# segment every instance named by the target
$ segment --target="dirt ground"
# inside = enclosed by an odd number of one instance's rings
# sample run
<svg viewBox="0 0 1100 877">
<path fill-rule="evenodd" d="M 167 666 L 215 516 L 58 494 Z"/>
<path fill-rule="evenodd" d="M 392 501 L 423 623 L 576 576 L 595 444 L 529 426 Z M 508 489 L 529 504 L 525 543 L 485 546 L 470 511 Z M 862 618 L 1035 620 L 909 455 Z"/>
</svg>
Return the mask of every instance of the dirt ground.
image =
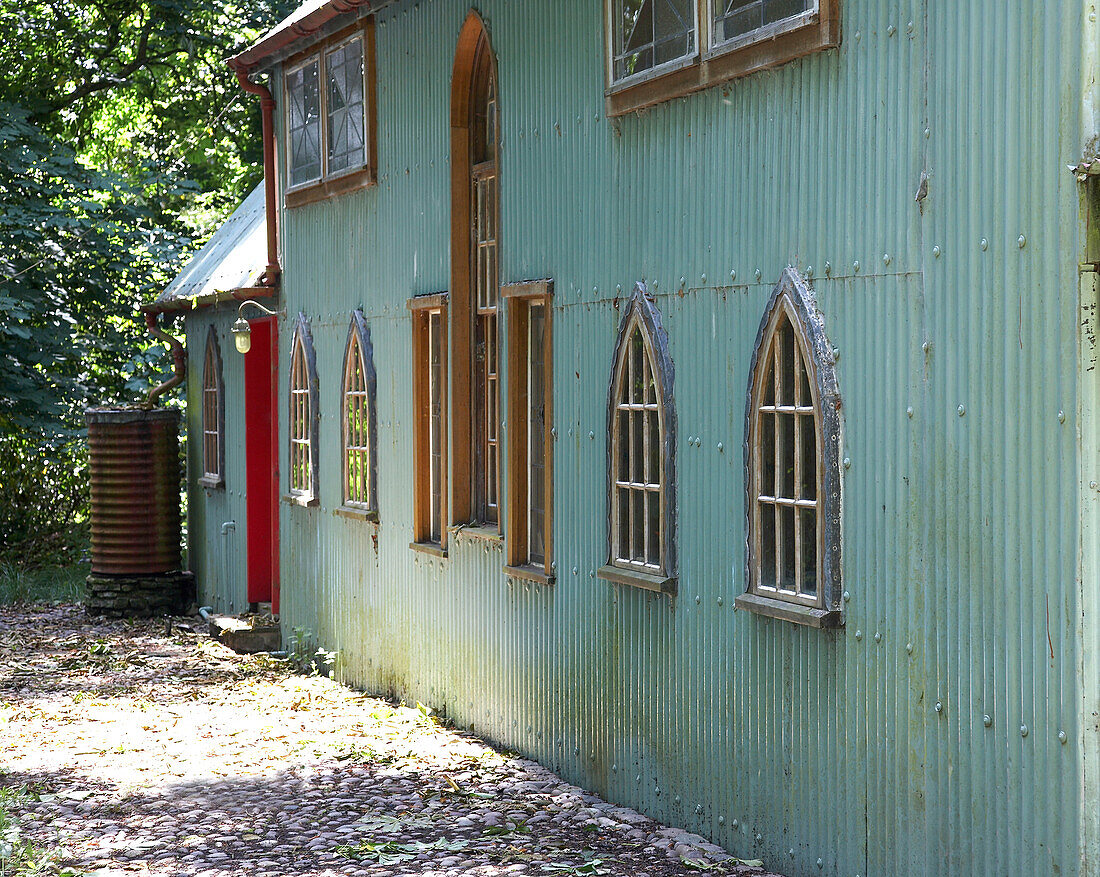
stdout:
<svg viewBox="0 0 1100 877">
<path fill-rule="evenodd" d="M 424 712 L 365 696 L 324 678 L 293 673 L 286 662 L 262 656 L 240 657 L 207 637 L 206 624 L 197 618 L 131 622 L 88 619 L 77 606 L 0 608 L 0 874 L 111 875 L 134 874 L 215 877 L 244 874 L 270 877 L 405 874 L 477 874 L 624 875 L 652 877 L 708 871 L 768 877 L 757 863 L 742 863 L 703 839 L 608 804 L 527 760 L 498 752 L 477 739 L 448 730 Z"/>
</svg>

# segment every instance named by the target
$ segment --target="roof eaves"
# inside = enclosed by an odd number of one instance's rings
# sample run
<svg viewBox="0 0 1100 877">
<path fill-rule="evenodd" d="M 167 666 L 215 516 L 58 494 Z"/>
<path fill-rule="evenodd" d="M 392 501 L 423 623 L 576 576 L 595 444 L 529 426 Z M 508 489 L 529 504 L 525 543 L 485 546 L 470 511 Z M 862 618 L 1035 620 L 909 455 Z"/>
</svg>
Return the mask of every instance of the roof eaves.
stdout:
<svg viewBox="0 0 1100 877">
<path fill-rule="evenodd" d="M 270 66 L 293 52 L 291 50 L 323 33 L 328 24 L 345 16 L 369 14 L 391 4 L 395 0 L 307 0 L 298 9 L 247 48 L 226 60 L 232 70 L 250 73 Z"/>
</svg>

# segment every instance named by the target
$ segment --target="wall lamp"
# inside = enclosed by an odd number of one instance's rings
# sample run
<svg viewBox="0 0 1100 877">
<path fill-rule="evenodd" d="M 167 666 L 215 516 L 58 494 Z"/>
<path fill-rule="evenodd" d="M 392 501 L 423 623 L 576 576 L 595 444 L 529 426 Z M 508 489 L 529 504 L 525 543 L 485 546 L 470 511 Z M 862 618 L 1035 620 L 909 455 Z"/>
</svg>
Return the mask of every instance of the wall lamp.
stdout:
<svg viewBox="0 0 1100 877">
<path fill-rule="evenodd" d="M 238 311 L 238 317 L 231 329 L 237 351 L 242 354 L 247 354 L 251 347 L 251 332 L 249 323 L 243 316 L 243 309 L 248 305 L 253 305 L 268 316 L 283 316 L 286 312 L 270 310 L 255 300 L 249 299 L 241 302 Z"/>
</svg>

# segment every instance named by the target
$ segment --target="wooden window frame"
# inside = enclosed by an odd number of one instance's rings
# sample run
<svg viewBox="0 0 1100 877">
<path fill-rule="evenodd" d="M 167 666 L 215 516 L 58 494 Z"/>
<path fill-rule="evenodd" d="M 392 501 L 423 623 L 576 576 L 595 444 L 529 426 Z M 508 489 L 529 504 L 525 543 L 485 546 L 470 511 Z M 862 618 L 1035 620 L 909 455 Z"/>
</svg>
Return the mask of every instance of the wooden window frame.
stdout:
<svg viewBox="0 0 1100 877">
<path fill-rule="evenodd" d="M 288 386 L 288 499 L 291 503 L 304 506 L 313 506 L 319 503 L 319 422 L 320 418 L 319 389 L 316 364 L 316 357 L 309 319 L 303 312 L 299 312 L 291 341 Z M 307 444 L 307 469 L 310 481 L 308 487 L 294 484 L 295 444 Z M 306 387 L 295 386 L 296 368 L 296 356 L 300 351 L 305 369 Z M 300 405 L 304 401 L 309 410 L 303 412 Z"/>
<path fill-rule="evenodd" d="M 620 322 L 608 387 L 607 414 L 607 538 L 608 560 L 596 573 L 605 580 L 674 595 L 677 585 L 676 514 L 676 478 L 675 453 L 677 422 L 674 395 L 674 369 L 660 313 L 643 283 L 638 282 L 626 304 Z M 646 452 L 658 454 L 660 484 L 659 537 L 660 564 L 657 569 L 618 557 L 616 547 L 619 530 L 617 492 L 620 488 L 617 476 L 620 436 L 618 418 L 632 336 L 636 329 L 641 331 L 655 386 L 656 409 L 658 414 L 658 448 L 645 446 Z"/>
<path fill-rule="evenodd" d="M 614 36 L 612 18 L 615 0 L 605 0 L 605 50 L 607 86 L 605 93 L 605 111 L 608 117 L 619 116 L 782 64 L 840 45 L 840 0 L 818 0 L 817 13 L 804 13 L 787 21 L 766 26 L 730 42 L 714 45 L 711 38 L 711 20 L 714 0 L 694 0 L 697 19 L 696 54 L 618 81 L 614 80 Z"/>
<path fill-rule="evenodd" d="M 199 480 L 200 485 L 209 489 L 225 489 L 225 397 L 220 347 L 214 326 L 208 326 L 203 368 L 201 416 L 203 474 Z M 208 435 L 214 435 L 214 460 L 210 459 L 207 440 Z M 213 419 L 213 429 L 209 428 L 211 415 Z M 207 394 L 212 394 L 214 398 L 209 400 Z"/>
<path fill-rule="evenodd" d="M 487 58 L 496 79 L 496 60 L 486 23 L 475 10 L 469 12 L 459 33 L 452 70 L 450 116 L 451 152 L 451 285 L 449 293 L 450 331 L 453 344 L 450 354 L 450 459 L 454 477 L 451 488 L 450 523 L 470 535 L 500 539 L 504 520 L 499 500 L 507 488 L 503 482 L 500 458 L 501 437 L 497 444 L 498 502 L 497 521 L 482 521 L 479 511 L 477 451 L 479 415 L 484 416 L 484 407 L 474 403 L 478 388 L 476 353 L 478 322 L 475 246 L 473 239 L 475 211 L 475 168 L 485 169 L 487 162 L 478 163 L 476 154 L 478 65 Z M 502 225 L 500 211 L 499 86 L 497 90 L 496 138 L 491 150 L 497 172 L 496 197 L 498 264 Z M 498 371 L 496 409 L 498 423 L 501 411 L 500 381 L 507 376 Z M 496 338 L 500 340 L 498 316 Z"/>
<path fill-rule="evenodd" d="M 337 32 L 320 43 L 287 59 L 282 77 L 284 106 L 283 115 L 283 131 L 286 149 L 284 203 L 287 209 L 339 196 L 367 187 L 377 182 L 377 122 L 375 23 L 372 16 Z M 364 164 L 329 174 L 327 170 L 328 154 L 327 72 L 326 59 L 331 52 L 357 37 L 362 38 L 364 57 L 364 143 L 365 149 Z M 317 60 L 320 92 L 320 125 L 321 175 L 319 179 L 290 186 L 289 100 L 287 75 L 313 60 Z"/>
<path fill-rule="evenodd" d="M 378 521 L 377 484 L 377 436 L 376 403 L 377 379 L 370 328 L 360 309 L 353 311 L 345 347 L 341 397 L 342 401 L 341 412 L 342 430 L 341 455 L 343 459 L 343 505 L 338 511 L 351 513 Z M 352 448 L 348 416 L 349 408 L 348 397 L 350 393 L 363 396 L 364 434 L 359 436 L 360 441 L 365 440 L 366 471 L 367 475 L 366 498 L 351 498 L 351 455 L 363 453 L 362 445 Z M 352 371 L 353 357 L 357 358 L 364 385 L 362 390 L 349 388 Z"/>
<path fill-rule="evenodd" d="M 410 544 L 411 549 L 446 556 L 448 544 L 447 512 L 448 496 L 448 450 L 447 411 L 448 379 L 448 295 L 443 293 L 412 297 L 407 303 L 412 319 L 413 405 L 414 438 L 413 449 L 413 540 Z M 430 317 L 438 313 L 441 336 L 440 381 L 440 428 L 439 539 L 433 539 L 431 461 L 431 404 Z"/>
<path fill-rule="evenodd" d="M 745 500 L 745 569 L 746 591 L 736 599 L 737 609 L 818 628 L 837 627 L 843 625 L 841 567 L 841 504 L 842 484 L 839 462 L 841 435 L 841 400 L 837 386 L 834 355 L 811 286 L 792 268 L 787 268 L 774 288 L 761 321 L 753 353 L 747 390 L 744 452 Z M 772 372 L 770 367 L 781 367 L 778 351 L 773 355 L 773 341 L 783 323 L 789 323 L 794 330 L 794 354 L 802 357 L 812 398 L 816 451 L 814 512 L 816 593 L 813 597 L 762 585 L 759 572 L 763 562 L 777 563 L 778 558 L 763 557 L 761 507 L 777 508 L 792 503 L 774 496 L 776 490 L 765 496 L 762 480 L 761 417 L 791 412 L 796 417 L 807 415 L 796 394 L 794 406 L 786 406 L 776 397 L 771 406 L 764 405 L 765 380 Z M 794 506 L 797 514 L 801 476 L 797 473 L 801 460 L 797 427 L 794 431 Z M 775 468 L 781 470 L 779 442 L 776 438 Z M 801 540 L 800 522 L 796 515 L 796 546 Z M 796 554 L 796 569 L 801 564 Z"/>
<path fill-rule="evenodd" d="M 501 292 L 506 311 L 508 391 L 507 406 L 507 536 L 505 573 L 512 577 L 544 584 L 553 584 L 555 580 L 553 553 L 553 428 L 552 308 L 553 281 L 543 280 L 504 285 Z M 530 555 L 529 515 L 530 477 L 530 405 L 529 390 L 530 356 L 529 319 L 532 305 L 544 307 L 545 332 L 543 343 L 544 383 L 543 387 L 545 415 L 543 443 L 545 457 L 543 479 L 544 512 L 543 563 L 532 563 Z"/>
</svg>

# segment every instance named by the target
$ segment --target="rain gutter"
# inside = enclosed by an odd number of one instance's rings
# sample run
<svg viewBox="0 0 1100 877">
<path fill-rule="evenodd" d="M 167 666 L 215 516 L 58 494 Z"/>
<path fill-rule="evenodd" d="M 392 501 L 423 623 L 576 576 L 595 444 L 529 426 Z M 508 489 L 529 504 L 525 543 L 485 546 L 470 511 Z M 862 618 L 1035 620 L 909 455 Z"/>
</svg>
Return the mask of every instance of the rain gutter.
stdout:
<svg viewBox="0 0 1100 877">
<path fill-rule="evenodd" d="M 213 292 L 189 297 L 176 298 L 144 304 L 139 308 L 148 318 L 148 314 L 172 314 L 189 312 L 215 306 L 223 303 L 275 297 L 278 292 L 277 286 L 258 286 L 254 287 L 242 287 L 230 290 L 217 290 Z"/>
</svg>

